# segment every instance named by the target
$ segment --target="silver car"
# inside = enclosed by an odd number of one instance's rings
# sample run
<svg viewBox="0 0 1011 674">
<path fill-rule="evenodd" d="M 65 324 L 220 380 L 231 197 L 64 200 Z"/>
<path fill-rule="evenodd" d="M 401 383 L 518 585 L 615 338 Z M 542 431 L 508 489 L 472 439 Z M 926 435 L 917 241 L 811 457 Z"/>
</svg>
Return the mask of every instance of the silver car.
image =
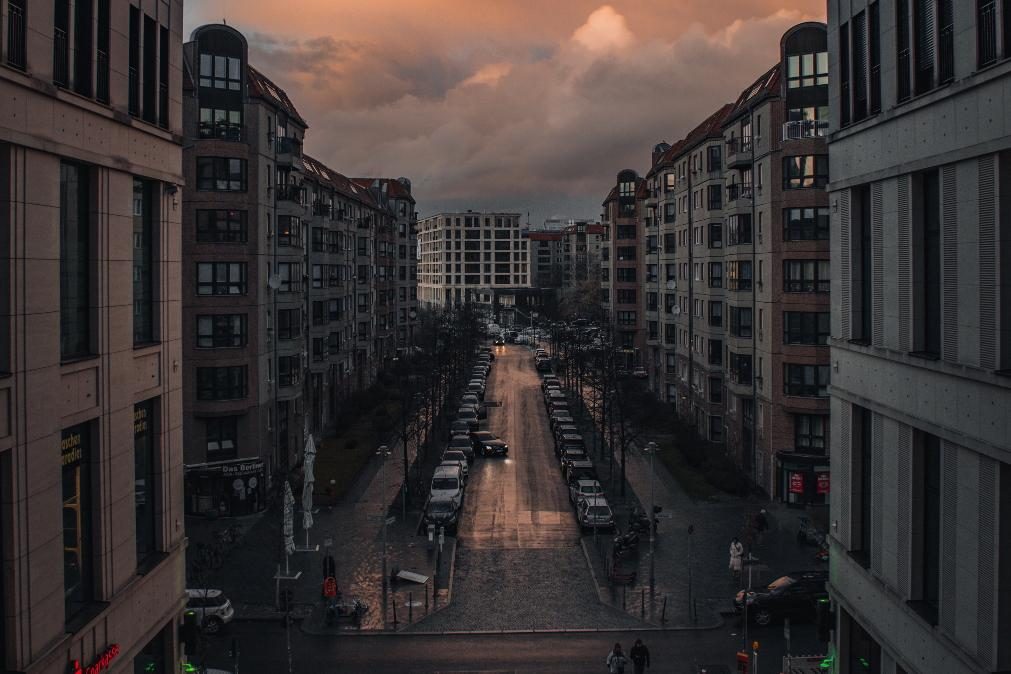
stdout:
<svg viewBox="0 0 1011 674">
<path fill-rule="evenodd" d="M 615 529 L 613 513 L 605 498 L 598 496 L 585 498 L 578 502 L 576 516 L 581 529 Z"/>
</svg>

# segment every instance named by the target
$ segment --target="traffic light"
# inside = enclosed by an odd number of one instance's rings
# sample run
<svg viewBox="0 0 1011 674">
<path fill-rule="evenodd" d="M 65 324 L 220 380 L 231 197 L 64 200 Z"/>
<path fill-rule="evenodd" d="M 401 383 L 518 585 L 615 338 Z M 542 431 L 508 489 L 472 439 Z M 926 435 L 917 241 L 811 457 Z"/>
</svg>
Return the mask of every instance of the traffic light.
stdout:
<svg viewBox="0 0 1011 674">
<path fill-rule="evenodd" d="M 179 638 L 184 647 L 186 654 L 192 656 L 196 654 L 197 649 L 198 635 L 199 627 L 196 612 L 191 610 L 186 610 L 183 615 L 182 624 L 179 631 Z"/>
<path fill-rule="evenodd" d="M 819 598 L 816 603 L 816 616 L 817 636 L 820 641 L 826 643 L 830 641 L 830 632 L 834 629 L 835 621 L 835 617 L 829 598 Z"/>
</svg>

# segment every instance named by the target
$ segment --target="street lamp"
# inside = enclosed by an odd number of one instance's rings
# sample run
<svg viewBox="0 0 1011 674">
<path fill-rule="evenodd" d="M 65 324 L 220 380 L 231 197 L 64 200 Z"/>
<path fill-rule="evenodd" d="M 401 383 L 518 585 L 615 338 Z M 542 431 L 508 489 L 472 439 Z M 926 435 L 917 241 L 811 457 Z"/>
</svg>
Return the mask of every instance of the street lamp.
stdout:
<svg viewBox="0 0 1011 674">
<path fill-rule="evenodd" d="M 646 446 L 645 450 L 650 456 L 650 498 L 651 506 L 649 515 L 650 571 L 650 584 L 651 594 L 655 589 L 655 568 L 654 545 L 654 534 L 655 530 L 654 521 L 656 516 L 655 511 L 655 494 L 654 490 L 655 474 L 655 455 L 659 449 L 657 443 L 650 441 Z"/>
<path fill-rule="evenodd" d="M 387 515 L 385 498 L 387 485 L 386 470 L 387 459 L 391 453 L 387 445 L 380 445 L 375 455 L 380 457 L 382 464 L 381 476 L 382 488 L 380 492 L 381 504 L 381 516 L 383 520 L 383 531 L 382 572 L 382 580 L 384 619 L 384 624 L 386 617 L 387 593 L 388 574 L 387 557 Z"/>
</svg>

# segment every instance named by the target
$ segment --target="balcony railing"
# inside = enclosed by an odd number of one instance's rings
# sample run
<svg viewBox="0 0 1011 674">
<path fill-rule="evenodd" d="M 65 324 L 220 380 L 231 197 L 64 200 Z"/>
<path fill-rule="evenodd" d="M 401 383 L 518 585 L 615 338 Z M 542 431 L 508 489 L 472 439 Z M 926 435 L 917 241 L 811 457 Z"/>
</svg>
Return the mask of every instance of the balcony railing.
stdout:
<svg viewBox="0 0 1011 674">
<path fill-rule="evenodd" d="M 67 32 L 59 27 L 54 29 L 53 83 L 57 86 L 62 87 L 67 87 L 69 83 L 69 62 L 68 39 Z"/>
<path fill-rule="evenodd" d="M 300 185 L 282 185 L 277 186 L 277 201 L 289 201 L 302 205 L 302 190 Z"/>
<path fill-rule="evenodd" d="M 26 27 L 24 7 L 16 2 L 9 2 L 8 7 L 8 22 L 7 65 L 22 70 L 26 70 Z"/>
<path fill-rule="evenodd" d="M 748 184 L 735 184 L 727 185 L 727 199 L 729 203 L 740 199 L 752 199 L 752 185 Z"/>
<path fill-rule="evenodd" d="M 735 137 L 727 141 L 727 150 L 728 154 L 746 153 L 750 153 L 752 149 L 752 137 Z"/>
<path fill-rule="evenodd" d="M 107 104 L 110 102 L 110 92 L 109 88 L 110 84 L 110 65 L 108 52 L 100 49 L 96 53 L 96 98 L 99 102 Z"/>
<path fill-rule="evenodd" d="M 812 120 L 806 119 L 802 120 L 791 121 L 784 123 L 782 128 L 783 140 L 796 140 L 823 137 L 827 131 L 829 125 L 827 120 Z"/>
<path fill-rule="evenodd" d="M 996 2 L 992 1 L 988 2 L 980 2 L 978 10 L 977 31 L 978 66 L 983 67 L 995 62 L 998 58 L 997 31 L 997 21 Z"/>
<path fill-rule="evenodd" d="M 292 137 L 281 136 L 276 139 L 276 154 L 288 154 L 301 155 L 302 143 L 300 139 Z"/>
<path fill-rule="evenodd" d="M 244 130 L 242 125 L 233 123 L 223 122 L 201 122 L 199 125 L 199 137 L 205 139 L 213 139 L 236 142 L 242 142 L 244 135 Z"/>
</svg>

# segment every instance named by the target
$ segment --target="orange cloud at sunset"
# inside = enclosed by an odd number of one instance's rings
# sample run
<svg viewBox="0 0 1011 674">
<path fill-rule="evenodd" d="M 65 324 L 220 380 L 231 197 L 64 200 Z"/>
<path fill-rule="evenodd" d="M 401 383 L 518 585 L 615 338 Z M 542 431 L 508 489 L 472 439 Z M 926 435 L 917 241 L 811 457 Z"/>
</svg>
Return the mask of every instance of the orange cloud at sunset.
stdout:
<svg viewBox="0 0 1011 674">
<path fill-rule="evenodd" d="M 634 0 L 546 2 L 529 0 L 470 1 L 422 0 L 365 3 L 322 0 L 270 3 L 263 0 L 187 1 L 186 29 L 224 18 L 248 36 L 251 62 L 286 90 L 310 125 L 306 149 L 346 174 L 406 175 L 412 179 L 421 214 L 456 207 L 528 209 L 534 222 L 554 214 L 594 218 L 617 169 L 631 167 L 645 172 L 653 143 L 675 139 L 737 93 L 777 59 L 781 33 L 800 20 L 823 19 L 825 1 L 709 0 Z"/>
</svg>

